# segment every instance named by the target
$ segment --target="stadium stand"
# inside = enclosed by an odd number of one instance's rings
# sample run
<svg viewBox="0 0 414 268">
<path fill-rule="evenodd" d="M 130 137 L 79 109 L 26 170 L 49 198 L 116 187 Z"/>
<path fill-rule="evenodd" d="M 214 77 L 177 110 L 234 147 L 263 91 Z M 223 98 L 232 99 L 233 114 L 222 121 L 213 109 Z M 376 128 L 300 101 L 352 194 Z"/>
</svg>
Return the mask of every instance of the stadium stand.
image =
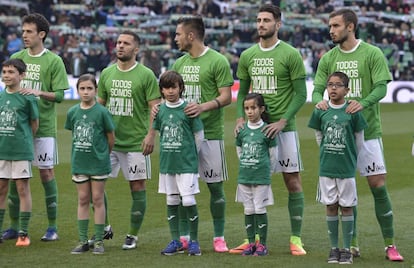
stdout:
<svg viewBox="0 0 414 268">
<path fill-rule="evenodd" d="M 42 13 L 52 24 L 46 46 L 57 53 L 63 58 L 68 73 L 76 77 L 85 72 L 98 73 L 114 60 L 115 37 L 124 29 L 134 29 L 144 41 L 141 46 L 140 61 L 150 67 L 157 76 L 164 70 L 169 68 L 179 54 L 174 42 L 175 22 L 179 16 L 186 14 L 202 14 L 206 24 L 206 43 L 227 56 L 235 73 L 239 54 L 256 41 L 255 12 L 260 4 L 268 1 L 206 0 L 160 0 L 156 1 L 110 0 L 86 0 L 80 1 L 60 0 L 9 1 L 0 0 L 0 61 L 7 59 L 10 54 L 8 47 L 13 34 L 19 34 L 22 15 L 32 12 Z M 327 24 L 329 12 L 337 8 L 346 6 L 356 11 L 360 20 L 359 37 L 380 47 L 388 60 L 390 69 L 395 80 L 414 80 L 414 65 L 413 61 L 414 41 L 414 0 L 319 0 L 315 1 L 300 0 L 296 1 L 271 1 L 281 7 L 283 14 L 283 26 L 279 34 L 279 38 L 290 43 L 302 52 L 309 79 L 313 76 L 319 59 L 332 45 L 329 40 Z"/>
</svg>

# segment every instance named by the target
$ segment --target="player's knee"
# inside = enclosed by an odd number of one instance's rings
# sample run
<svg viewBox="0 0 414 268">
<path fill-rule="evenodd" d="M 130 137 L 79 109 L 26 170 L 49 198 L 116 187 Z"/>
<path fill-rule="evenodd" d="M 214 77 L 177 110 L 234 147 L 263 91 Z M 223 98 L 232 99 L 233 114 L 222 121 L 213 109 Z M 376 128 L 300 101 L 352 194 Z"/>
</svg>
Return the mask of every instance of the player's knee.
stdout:
<svg viewBox="0 0 414 268">
<path fill-rule="evenodd" d="M 180 196 L 178 195 L 167 195 L 167 205 L 179 205 L 181 201 L 180 198 Z"/>
<path fill-rule="evenodd" d="M 183 196 L 182 199 L 182 203 L 184 207 L 188 207 L 191 206 L 196 205 L 196 200 L 194 195 L 191 195 L 187 196 Z"/>
</svg>

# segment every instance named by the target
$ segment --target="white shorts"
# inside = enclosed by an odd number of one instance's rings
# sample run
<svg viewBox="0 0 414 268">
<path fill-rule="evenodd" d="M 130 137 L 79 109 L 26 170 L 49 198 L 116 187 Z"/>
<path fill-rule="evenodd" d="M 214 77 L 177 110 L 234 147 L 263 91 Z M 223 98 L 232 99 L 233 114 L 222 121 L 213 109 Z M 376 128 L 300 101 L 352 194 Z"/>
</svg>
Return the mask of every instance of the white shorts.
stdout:
<svg viewBox="0 0 414 268">
<path fill-rule="evenodd" d="M 303 170 L 302 160 L 300 154 L 300 146 L 297 131 L 289 131 L 287 132 L 279 132 L 277 136 L 276 157 L 277 160 L 276 165 L 274 168 L 274 172 L 277 173 L 281 172 L 288 173 L 299 172 Z"/>
<path fill-rule="evenodd" d="M 182 174 L 159 174 L 159 182 L 158 193 L 170 195 L 178 194 L 181 196 L 185 196 L 194 195 L 200 193 L 198 181 L 198 174 L 188 173 Z"/>
<path fill-rule="evenodd" d="M 317 191 L 316 201 L 317 201 L 325 205 L 331 205 L 337 203 L 342 207 L 352 207 L 357 205 L 357 192 L 355 178 L 337 179 L 320 176 Z"/>
<path fill-rule="evenodd" d="M 383 148 L 382 139 L 378 137 L 378 139 L 365 140 L 358 154 L 357 163 L 357 167 L 359 171 L 361 176 L 367 176 L 383 174 L 387 174 L 383 152 Z"/>
<path fill-rule="evenodd" d="M 16 179 L 31 178 L 32 174 L 31 161 L 25 160 L 18 161 L 10 160 L 0 160 L 0 179 Z"/>
<path fill-rule="evenodd" d="M 223 140 L 206 140 L 202 142 L 201 147 L 199 153 L 199 165 L 198 169 L 199 173 L 201 179 L 207 183 L 211 183 L 223 181 L 228 179 L 227 167 Z"/>
<path fill-rule="evenodd" d="M 38 138 L 34 138 L 34 156 L 33 165 L 36 166 L 40 169 L 51 169 L 58 164 L 58 151 L 57 147 L 56 138 L 52 137 L 42 137 Z"/>
<path fill-rule="evenodd" d="M 140 152 L 126 152 L 112 151 L 110 155 L 111 164 L 112 168 L 112 172 L 110 173 L 109 177 L 113 178 L 117 177 L 120 169 L 121 169 L 125 179 L 129 181 L 148 179 L 152 178 L 151 177 L 151 162 L 149 156 L 145 156 Z"/>
<path fill-rule="evenodd" d="M 108 177 L 108 175 L 99 175 L 95 176 L 79 174 L 76 174 L 72 175 L 72 181 L 76 183 L 82 183 L 87 182 L 92 180 L 97 181 L 105 181 Z"/>
<path fill-rule="evenodd" d="M 264 208 L 267 206 L 274 204 L 274 199 L 272 190 L 270 185 L 254 185 L 238 184 L 237 186 L 235 202 L 240 202 L 244 204 L 249 203 L 254 206 L 255 210 Z"/>
</svg>

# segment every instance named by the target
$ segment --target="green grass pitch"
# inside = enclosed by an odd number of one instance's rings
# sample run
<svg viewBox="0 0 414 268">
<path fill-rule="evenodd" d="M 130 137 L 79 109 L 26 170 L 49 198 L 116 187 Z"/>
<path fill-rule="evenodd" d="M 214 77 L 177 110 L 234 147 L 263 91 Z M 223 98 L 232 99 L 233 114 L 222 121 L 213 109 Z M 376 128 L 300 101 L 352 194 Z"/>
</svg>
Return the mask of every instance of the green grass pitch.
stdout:
<svg viewBox="0 0 414 268">
<path fill-rule="evenodd" d="M 34 178 L 30 181 L 33 198 L 33 212 L 29 228 L 32 244 L 27 248 L 16 248 L 13 241 L 4 241 L 0 246 L 0 267 L 214 267 L 333 267 L 325 262 L 330 251 L 325 219 L 325 207 L 315 201 L 318 165 L 318 151 L 313 132 L 307 125 L 313 106 L 307 103 L 300 111 L 297 117 L 303 163 L 305 169 L 302 173 L 303 186 L 305 194 L 305 212 L 302 233 L 302 239 L 309 254 L 298 257 L 289 255 L 289 244 L 290 228 L 287 209 L 287 192 L 280 174 L 273 175 L 273 186 L 275 205 L 268 208 L 269 224 L 268 239 L 269 257 L 244 257 L 235 255 L 214 253 L 212 247 L 213 230 L 209 210 L 209 195 L 206 186 L 201 182 L 201 192 L 197 197 L 200 215 L 199 235 L 202 257 L 190 257 L 185 254 L 167 257 L 160 255 L 160 250 L 164 248 L 170 240 L 170 236 L 166 218 L 165 196 L 157 193 L 158 179 L 158 150 L 152 154 L 152 167 L 153 179 L 147 183 L 148 204 L 144 222 L 139 234 L 138 248 L 134 250 L 124 251 L 120 247 L 129 228 L 129 213 L 131 201 L 128 184 L 122 177 L 108 180 L 106 187 L 109 199 L 109 215 L 114 231 L 114 239 L 105 241 L 105 255 L 95 256 L 91 253 L 71 256 L 70 251 L 77 243 L 77 193 L 70 174 L 70 132 L 63 129 L 67 109 L 77 101 L 66 101 L 58 105 L 58 124 L 59 164 L 55 170 L 59 188 L 59 207 L 58 224 L 60 240 L 56 242 L 41 242 L 40 238 L 43 234 L 47 226 L 42 188 L 39 180 L 38 171 L 34 169 Z M 358 224 L 362 257 L 354 260 L 354 267 L 410 267 L 414 262 L 414 221 L 412 208 L 414 192 L 414 170 L 409 167 L 414 164 L 414 159 L 411 155 L 411 145 L 413 141 L 414 128 L 412 124 L 413 104 L 382 104 L 383 138 L 388 171 L 387 184 L 393 204 L 396 245 L 406 260 L 402 263 L 392 263 L 384 259 L 384 247 L 379 227 L 375 218 L 372 196 L 364 178 L 357 177 L 359 200 Z M 233 130 L 235 119 L 235 103 L 226 108 L 225 137 L 226 151 L 230 180 L 225 183 L 227 202 L 225 236 L 229 247 L 237 246 L 245 236 L 243 210 L 242 205 L 234 201 L 235 195 L 238 160 L 235 152 Z M 3 228 L 7 228 L 9 224 L 7 210 Z M 90 234 L 92 230 L 93 220 L 90 220 Z"/>
</svg>

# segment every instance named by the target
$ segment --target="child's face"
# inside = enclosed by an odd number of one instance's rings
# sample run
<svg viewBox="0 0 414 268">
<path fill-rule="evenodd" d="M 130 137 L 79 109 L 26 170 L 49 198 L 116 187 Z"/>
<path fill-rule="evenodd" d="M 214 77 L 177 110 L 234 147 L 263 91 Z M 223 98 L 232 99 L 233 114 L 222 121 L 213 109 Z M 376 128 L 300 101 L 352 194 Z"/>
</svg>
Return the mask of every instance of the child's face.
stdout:
<svg viewBox="0 0 414 268">
<path fill-rule="evenodd" d="M 330 99 L 333 104 L 342 104 L 346 95 L 348 92 L 349 88 L 345 87 L 344 83 L 343 82 L 340 78 L 336 76 L 332 76 L 329 80 L 327 84 L 327 88 L 328 94 Z"/>
<path fill-rule="evenodd" d="M 261 115 L 264 111 L 265 107 L 259 107 L 257 104 L 255 99 L 251 99 L 244 101 L 244 110 L 247 117 L 249 121 L 253 123 L 257 122 L 261 119 Z"/>
<path fill-rule="evenodd" d="M 95 86 L 92 81 L 86 80 L 88 81 L 83 81 L 79 83 L 78 88 L 78 93 L 82 102 L 90 102 L 94 100 L 96 96 L 97 90 Z"/>
<path fill-rule="evenodd" d="M 178 85 L 178 83 L 176 83 L 175 86 L 167 88 L 162 88 L 162 93 L 165 99 L 166 100 L 170 102 L 177 102 L 180 97 L 180 89 Z"/>
<path fill-rule="evenodd" d="M 19 85 L 21 80 L 24 78 L 24 73 L 20 74 L 16 67 L 15 67 L 11 65 L 9 66 L 4 66 L 2 69 L 2 80 L 4 83 L 6 87 L 14 87 Z"/>
</svg>

